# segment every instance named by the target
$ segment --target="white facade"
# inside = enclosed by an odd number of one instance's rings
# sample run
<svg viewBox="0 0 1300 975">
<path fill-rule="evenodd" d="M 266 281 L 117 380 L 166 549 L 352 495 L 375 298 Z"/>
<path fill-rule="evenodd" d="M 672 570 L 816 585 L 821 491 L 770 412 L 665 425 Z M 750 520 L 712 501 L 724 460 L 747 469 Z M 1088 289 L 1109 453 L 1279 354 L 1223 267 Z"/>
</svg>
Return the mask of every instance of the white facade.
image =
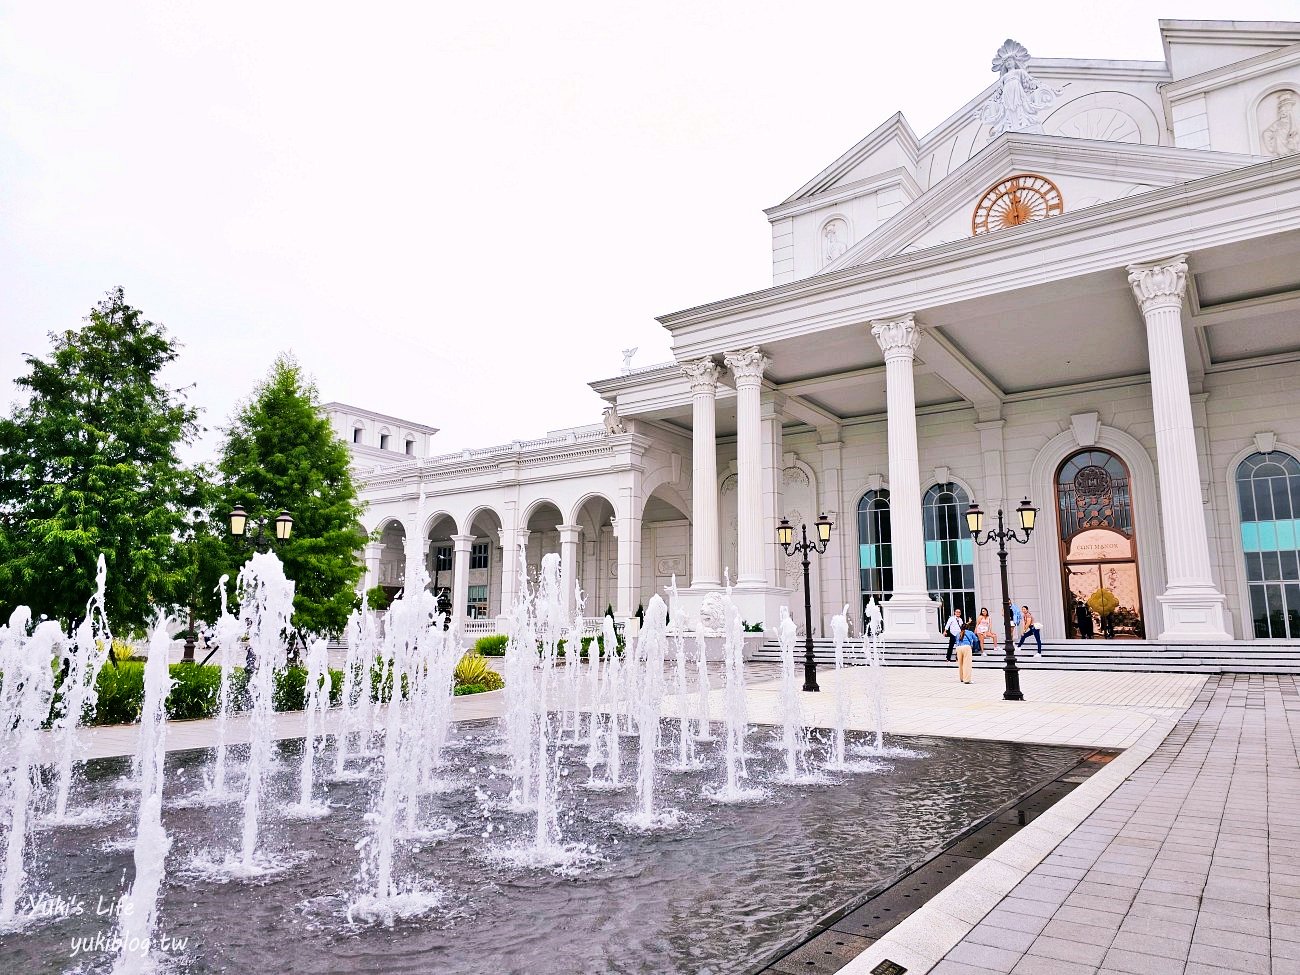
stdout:
<svg viewBox="0 0 1300 975">
<path fill-rule="evenodd" d="M 498 613 L 515 591 L 520 548 L 529 571 L 553 550 L 581 582 L 590 616 L 610 605 L 624 619 L 675 576 L 692 606 L 730 577 L 745 617 L 772 625 L 782 604 L 803 616 L 800 567 L 774 544 L 778 519 L 809 523 L 824 510 L 837 526 L 811 582 L 817 630 L 846 603 L 859 622 L 864 591 L 882 597 L 890 640 L 936 639 L 940 614 L 952 605 L 998 608 L 998 559 L 954 527 L 971 499 L 993 516 L 1027 496 L 1041 509 L 1037 531 L 1010 555 L 1012 597 L 1032 607 L 1048 639 L 1079 635 L 1086 613 L 1071 604 L 1106 589 L 1122 609 L 1096 622 L 1167 643 L 1300 638 L 1300 474 L 1287 474 L 1300 458 L 1300 24 L 1161 21 L 1165 62 L 1033 59 L 1010 41 L 997 53 L 995 81 L 922 139 L 896 114 L 768 214 L 773 238 L 773 287 L 664 316 L 676 361 L 591 383 L 613 408 L 603 423 L 485 450 L 430 457 L 431 429 L 330 404 L 344 440 L 387 424 L 391 436 L 416 436 L 415 452 L 392 459 L 368 439 L 354 446 L 368 504 L 367 529 L 387 534 L 368 548 L 367 584 L 400 584 L 406 559 L 445 548 L 455 611 Z M 1248 491 L 1283 492 L 1243 509 L 1239 476 Z"/>
</svg>

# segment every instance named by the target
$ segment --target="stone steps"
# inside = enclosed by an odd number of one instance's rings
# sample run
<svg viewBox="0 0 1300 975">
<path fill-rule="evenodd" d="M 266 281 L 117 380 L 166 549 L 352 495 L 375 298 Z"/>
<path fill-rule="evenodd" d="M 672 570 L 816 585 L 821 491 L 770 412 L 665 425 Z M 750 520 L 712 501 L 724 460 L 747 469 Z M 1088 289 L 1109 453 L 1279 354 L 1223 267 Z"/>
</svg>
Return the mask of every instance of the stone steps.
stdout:
<svg viewBox="0 0 1300 975">
<path fill-rule="evenodd" d="M 1145 641 L 1069 641 L 1044 644 L 1041 658 L 1034 656 L 1028 645 L 1017 653 L 1017 665 L 1024 669 L 1108 670 L 1189 673 L 1300 673 L 1300 644 L 1169 645 Z M 909 667 L 942 667 L 954 665 L 945 659 L 947 642 L 888 646 L 884 653 L 886 665 Z M 814 655 L 819 665 L 833 666 L 834 650 L 831 640 L 814 639 Z M 1005 660 L 1000 644 L 998 652 L 975 656 L 973 662 L 976 669 L 998 669 L 1004 666 Z M 756 662 L 780 663 L 780 646 L 769 641 L 755 652 L 752 658 Z M 795 647 L 800 660 L 804 652 L 802 641 Z"/>
</svg>

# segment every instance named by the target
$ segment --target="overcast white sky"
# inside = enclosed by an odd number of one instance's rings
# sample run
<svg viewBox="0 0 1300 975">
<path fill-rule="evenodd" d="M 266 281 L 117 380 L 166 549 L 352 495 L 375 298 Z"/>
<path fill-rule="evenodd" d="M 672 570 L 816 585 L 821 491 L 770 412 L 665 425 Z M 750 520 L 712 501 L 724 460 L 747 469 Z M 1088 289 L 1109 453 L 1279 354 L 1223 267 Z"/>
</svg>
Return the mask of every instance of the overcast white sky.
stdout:
<svg viewBox="0 0 1300 975">
<path fill-rule="evenodd" d="M 897 109 L 923 134 L 990 82 L 990 58 L 1008 34 L 1039 56 L 1162 59 L 1157 18 L 1300 19 L 1300 0 L 1093 1 L 1087 4 L 671 2 L 645 3 L 143 3 L 0 3 L 0 403 L 11 402 L 23 352 L 46 353 L 48 331 L 77 325 L 106 289 L 121 283 L 129 300 L 184 343 L 171 383 L 192 384 L 207 426 L 219 426 L 280 350 L 292 350 L 318 382 L 321 395 L 441 427 L 440 450 L 508 441 L 599 419 L 601 403 L 585 382 L 617 373 L 623 347 L 640 346 L 636 366 L 670 359 L 667 337 L 653 316 L 770 284 L 770 238 L 763 214 Z M 212 433 L 194 454 L 205 456 L 218 442 Z"/>
</svg>

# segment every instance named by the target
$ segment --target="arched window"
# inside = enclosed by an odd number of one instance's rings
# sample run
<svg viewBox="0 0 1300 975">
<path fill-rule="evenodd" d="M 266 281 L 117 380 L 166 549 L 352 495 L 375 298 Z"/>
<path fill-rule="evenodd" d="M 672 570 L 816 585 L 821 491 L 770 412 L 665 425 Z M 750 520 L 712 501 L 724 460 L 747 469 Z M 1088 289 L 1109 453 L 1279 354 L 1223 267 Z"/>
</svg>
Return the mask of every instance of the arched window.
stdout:
<svg viewBox="0 0 1300 975">
<path fill-rule="evenodd" d="M 933 485 L 923 497 L 923 520 L 926 562 L 927 587 L 931 597 L 940 603 L 940 626 L 954 608 L 961 609 L 965 618 L 970 620 L 975 614 L 974 546 L 965 528 L 964 514 L 969 504 L 969 496 L 958 484 L 950 483 Z"/>
<path fill-rule="evenodd" d="M 1132 511 L 1128 472 L 1124 464 L 1115 454 L 1103 449 L 1082 450 L 1071 456 L 1062 464 L 1057 477 L 1057 493 L 1061 539 L 1066 542 L 1079 531 L 1098 528 L 1107 528 L 1121 532 L 1131 538 L 1133 534 Z"/>
<path fill-rule="evenodd" d="M 868 491 L 858 503 L 858 529 L 861 601 L 863 613 L 872 598 L 881 603 L 891 597 L 893 589 L 892 554 L 889 491 L 884 489 Z"/>
<path fill-rule="evenodd" d="M 1243 548 L 1251 614 L 1256 638 L 1300 638 L 1300 462 L 1286 452 L 1274 451 L 1267 454 L 1255 453 L 1241 461 L 1236 473 Z"/>
</svg>

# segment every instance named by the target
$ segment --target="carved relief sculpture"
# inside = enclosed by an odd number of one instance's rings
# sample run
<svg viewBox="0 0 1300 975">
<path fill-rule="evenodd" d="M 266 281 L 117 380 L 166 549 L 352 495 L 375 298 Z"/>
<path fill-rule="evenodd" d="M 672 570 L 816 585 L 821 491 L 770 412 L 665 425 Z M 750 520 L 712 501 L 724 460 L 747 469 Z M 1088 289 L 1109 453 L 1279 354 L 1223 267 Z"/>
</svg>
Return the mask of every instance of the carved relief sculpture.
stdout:
<svg viewBox="0 0 1300 975">
<path fill-rule="evenodd" d="M 1300 122 L 1297 118 L 1297 103 L 1300 98 L 1294 90 L 1284 90 L 1277 93 L 1275 101 L 1276 115 L 1273 121 L 1261 131 L 1261 140 L 1263 152 L 1269 156 L 1278 157 L 1300 151 Z"/>
<path fill-rule="evenodd" d="M 833 219 L 827 223 L 823 230 L 823 266 L 827 265 L 839 258 L 848 251 L 848 231 L 847 224 L 842 219 Z"/>
<path fill-rule="evenodd" d="M 608 405 L 603 412 L 603 418 L 605 429 L 606 436 L 618 435 L 626 433 L 626 429 L 618 414 L 616 405 Z"/>
<path fill-rule="evenodd" d="M 992 70 L 1000 75 L 994 92 L 978 111 L 977 117 L 990 126 L 989 133 L 994 138 L 1006 132 L 1043 133 L 1043 128 L 1037 114 L 1054 103 L 1059 93 L 1055 90 L 1039 83 L 1026 69 L 1030 54 L 1024 46 L 1008 38 L 999 49 L 992 63 Z"/>
</svg>

